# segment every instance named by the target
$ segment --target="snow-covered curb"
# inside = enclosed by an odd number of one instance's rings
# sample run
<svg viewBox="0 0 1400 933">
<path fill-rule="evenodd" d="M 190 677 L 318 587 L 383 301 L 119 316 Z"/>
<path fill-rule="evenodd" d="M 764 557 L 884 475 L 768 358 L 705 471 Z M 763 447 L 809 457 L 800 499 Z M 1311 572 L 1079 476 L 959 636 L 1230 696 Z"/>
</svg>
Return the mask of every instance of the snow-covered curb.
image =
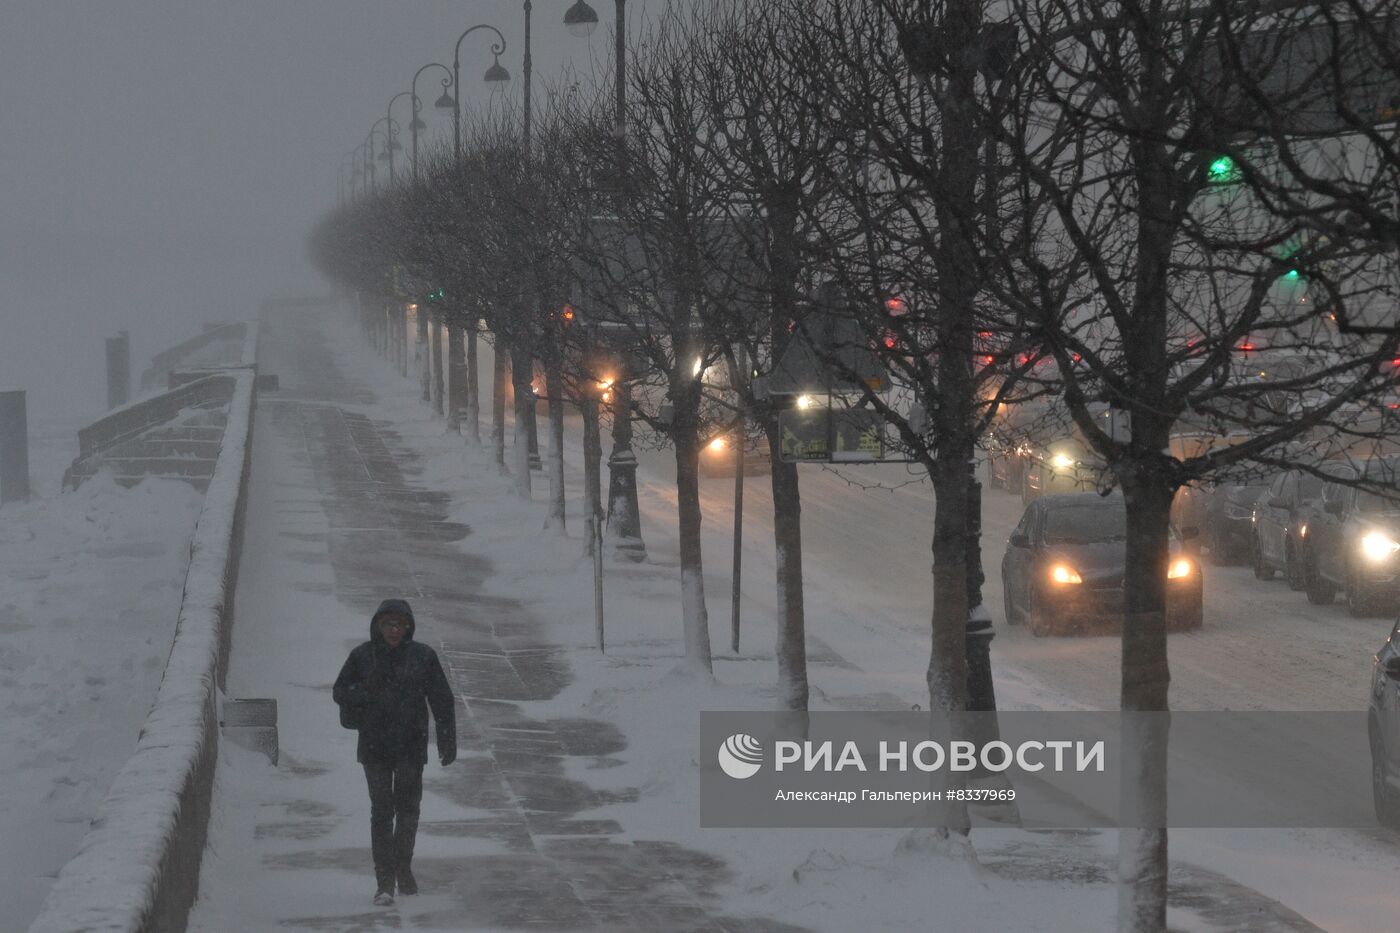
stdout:
<svg viewBox="0 0 1400 933">
<path fill-rule="evenodd" d="M 174 642 L 154 704 L 143 727 L 135 753 L 116 776 L 77 855 L 62 869 L 29 933 L 72 933 L 76 931 L 181 930 L 197 892 L 200 860 L 206 832 L 217 749 L 216 703 L 226 652 L 250 455 L 255 369 L 247 368 L 228 371 L 235 384 L 220 454 L 192 540 L 191 554 Z"/>
</svg>

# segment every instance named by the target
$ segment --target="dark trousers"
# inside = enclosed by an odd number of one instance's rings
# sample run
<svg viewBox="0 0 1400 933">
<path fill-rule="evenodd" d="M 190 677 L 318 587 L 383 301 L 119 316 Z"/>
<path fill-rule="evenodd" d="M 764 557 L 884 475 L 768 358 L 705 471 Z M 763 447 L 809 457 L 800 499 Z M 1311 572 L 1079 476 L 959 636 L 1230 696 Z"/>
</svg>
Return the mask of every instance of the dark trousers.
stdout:
<svg viewBox="0 0 1400 933">
<path fill-rule="evenodd" d="M 364 766 L 371 803 L 371 846 L 376 878 L 381 888 L 393 889 L 395 878 L 407 873 L 411 865 L 420 813 L 423 763 L 412 758 L 395 761 L 366 761 Z"/>
</svg>

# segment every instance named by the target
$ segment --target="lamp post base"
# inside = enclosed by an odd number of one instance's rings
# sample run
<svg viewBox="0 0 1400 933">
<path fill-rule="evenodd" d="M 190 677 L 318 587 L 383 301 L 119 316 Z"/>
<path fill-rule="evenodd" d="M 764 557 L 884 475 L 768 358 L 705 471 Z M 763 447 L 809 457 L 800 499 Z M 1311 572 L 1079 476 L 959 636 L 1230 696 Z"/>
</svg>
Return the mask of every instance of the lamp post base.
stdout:
<svg viewBox="0 0 1400 933">
<path fill-rule="evenodd" d="M 607 518 L 607 541 L 615 557 L 642 563 L 646 558 L 646 550 L 641 534 L 637 500 L 636 479 L 637 459 L 630 449 L 614 450 L 608 461 L 609 473 L 609 498 Z"/>
</svg>

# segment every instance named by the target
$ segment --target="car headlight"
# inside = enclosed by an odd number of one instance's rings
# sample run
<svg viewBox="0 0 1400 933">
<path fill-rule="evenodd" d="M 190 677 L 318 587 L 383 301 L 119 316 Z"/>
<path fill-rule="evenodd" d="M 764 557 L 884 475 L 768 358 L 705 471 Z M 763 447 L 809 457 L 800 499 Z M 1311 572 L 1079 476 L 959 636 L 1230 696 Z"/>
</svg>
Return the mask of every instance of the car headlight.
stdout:
<svg viewBox="0 0 1400 933">
<path fill-rule="evenodd" d="M 1061 584 L 1078 584 L 1082 583 L 1082 579 L 1075 569 L 1066 564 L 1057 564 L 1051 569 L 1050 577 L 1053 582 Z"/>
<path fill-rule="evenodd" d="M 1179 579 L 1188 577 L 1192 574 L 1194 569 L 1191 561 L 1185 558 L 1178 558 L 1171 563 L 1167 575 L 1169 579 Z"/>
<path fill-rule="evenodd" d="M 1378 531 L 1372 531 L 1363 536 L 1361 540 L 1361 550 L 1364 557 L 1371 562 L 1380 562 L 1387 559 L 1400 549 L 1400 544 L 1386 534 Z"/>
<path fill-rule="evenodd" d="M 1052 456 L 1051 461 L 1052 468 L 1061 469 L 1067 469 L 1073 466 L 1075 462 L 1073 458 L 1063 453 L 1057 453 Z"/>
</svg>

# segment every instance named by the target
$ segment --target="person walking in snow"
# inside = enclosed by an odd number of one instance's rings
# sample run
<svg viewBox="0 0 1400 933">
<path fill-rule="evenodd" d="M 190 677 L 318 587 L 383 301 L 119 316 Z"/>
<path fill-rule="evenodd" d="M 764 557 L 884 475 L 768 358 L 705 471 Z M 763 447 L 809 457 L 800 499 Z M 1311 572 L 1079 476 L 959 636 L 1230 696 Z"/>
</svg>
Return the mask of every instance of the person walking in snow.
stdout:
<svg viewBox="0 0 1400 933">
<path fill-rule="evenodd" d="M 435 721 L 437 753 L 443 767 L 452 763 L 456 756 L 454 697 L 434 649 L 414 641 L 415 619 L 407 600 L 386 598 L 372 616 L 369 639 L 352 650 L 334 684 L 333 697 L 341 711 L 341 724 L 358 730 L 357 761 L 364 766 L 371 804 L 371 847 L 377 885 L 375 905 L 392 905 L 396 887 L 401 895 L 417 894 L 417 884 L 411 869 L 422 795 L 422 773 L 427 761 L 429 708 Z"/>
</svg>

